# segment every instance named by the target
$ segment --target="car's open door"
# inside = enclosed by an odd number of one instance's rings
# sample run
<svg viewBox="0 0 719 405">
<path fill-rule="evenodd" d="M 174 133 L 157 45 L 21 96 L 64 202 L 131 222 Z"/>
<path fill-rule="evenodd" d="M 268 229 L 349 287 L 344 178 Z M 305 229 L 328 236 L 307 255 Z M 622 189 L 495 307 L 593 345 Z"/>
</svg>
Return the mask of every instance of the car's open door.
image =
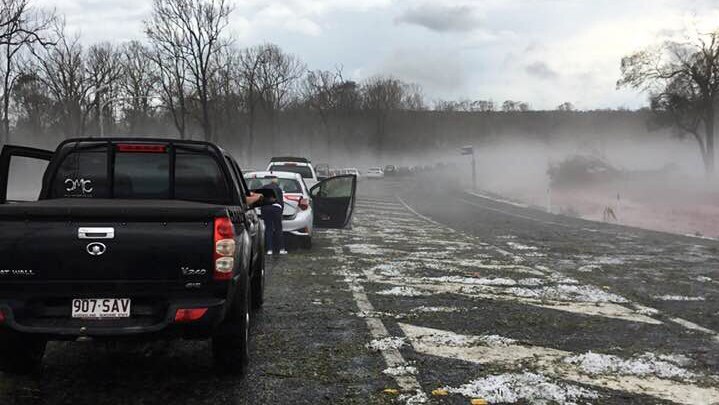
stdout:
<svg viewBox="0 0 719 405">
<path fill-rule="evenodd" d="M 14 200 L 14 198 L 9 198 L 9 188 L 13 193 L 17 190 L 18 195 L 23 197 L 18 200 L 37 200 L 42 186 L 42 179 L 45 169 L 54 155 L 54 152 L 40 149 L 10 145 L 5 145 L 0 154 L 0 204 L 4 204 L 9 200 Z"/>
<path fill-rule="evenodd" d="M 320 182 L 313 186 L 310 190 L 310 194 L 312 198 L 313 218 L 313 226 L 319 228 L 344 228 L 350 224 L 355 203 L 355 197 L 357 180 L 355 175 L 340 175 L 342 176 L 331 177 Z"/>
</svg>

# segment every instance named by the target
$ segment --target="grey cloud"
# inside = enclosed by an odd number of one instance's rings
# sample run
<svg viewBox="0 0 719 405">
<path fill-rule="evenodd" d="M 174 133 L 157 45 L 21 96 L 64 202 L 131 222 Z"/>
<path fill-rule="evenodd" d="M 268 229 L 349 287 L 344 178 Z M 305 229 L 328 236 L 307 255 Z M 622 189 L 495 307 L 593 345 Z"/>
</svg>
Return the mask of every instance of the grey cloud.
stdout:
<svg viewBox="0 0 719 405">
<path fill-rule="evenodd" d="M 456 91 L 465 87 L 467 78 L 461 62 L 462 58 L 456 50 L 442 49 L 433 49 L 429 52 L 425 49 L 406 48 L 395 50 L 386 56 L 377 73 L 392 75 L 406 81 L 419 84 L 427 91 L 431 93 L 440 93 Z"/>
<path fill-rule="evenodd" d="M 427 4 L 408 9 L 395 19 L 395 24 L 406 23 L 404 24 L 418 25 L 437 32 L 467 32 L 479 28 L 482 21 L 482 17 L 475 8 L 466 5 L 458 6 L 451 6 Z"/>
<path fill-rule="evenodd" d="M 525 70 L 529 75 L 534 76 L 540 79 L 550 80 L 555 79 L 559 76 L 557 72 L 550 68 L 547 64 L 543 62 L 537 61 L 525 67 Z"/>
</svg>

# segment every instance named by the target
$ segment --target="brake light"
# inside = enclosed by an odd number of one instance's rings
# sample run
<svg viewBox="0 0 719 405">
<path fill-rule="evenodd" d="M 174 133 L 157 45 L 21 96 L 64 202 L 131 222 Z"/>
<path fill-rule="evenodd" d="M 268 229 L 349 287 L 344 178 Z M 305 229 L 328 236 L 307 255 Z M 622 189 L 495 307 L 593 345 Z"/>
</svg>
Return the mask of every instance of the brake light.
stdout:
<svg viewBox="0 0 719 405">
<path fill-rule="evenodd" d="M 166 145 L 146 144 L 118 144 L 116 149 L 120 152 L 128 152 L 151 153 L 165 153 L 167 149 Z"/>
<path fill-rule="evenodd" d="M 235 235 L 234 226 L 228 217 L 217 217 L 214 222 L 214 263 L 215 265 L 213 275 L 215 280 L 228 280 L 232 278 L 232 273 L 234 266 L 234 257 L 236 250 L 236 243 L 234 239 Z"/>
<path fill-rule="evenodd" d="M 194 308 L 192 309 L 178 309 L 176 312 L 174 321 L 179 323 L 184 322 L 189 322 L 198 320 L 204 316 L 208 309 L 209 308 Z"/>
<path fill-rule="evenodd" d="M 309 207 L 309 200 L 300 195 L 284 195 L 284 200 L 289 201 L 296 202 L 301 210 L 307 210 Z"/>
<path fill-rule="evenodd" d="M 309 207 L 309 200 L 306 198 L 301 198 L 299 202 L 298 207 L 303 210 L 303 211 L 308 209 Z"/>
</svg>

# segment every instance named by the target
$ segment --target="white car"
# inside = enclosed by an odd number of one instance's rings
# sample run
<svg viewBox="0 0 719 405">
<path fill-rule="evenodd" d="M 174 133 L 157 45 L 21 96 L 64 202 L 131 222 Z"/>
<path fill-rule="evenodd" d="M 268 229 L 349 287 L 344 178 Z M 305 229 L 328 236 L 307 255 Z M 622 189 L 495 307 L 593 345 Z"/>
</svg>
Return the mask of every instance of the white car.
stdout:
<svg viewBox="0 0 719 405">
<path fill-rule="evenodd" d="M 279 186 L 283 191 L 284 205 L 282 226 L 284 233 L 288 233 L 300 238 L 302 246 L 310 249 L 313 230 L 313 212 L 309 190 L 300 174 L 292 172 L 268 171 L 262 171 L 260 172 L 249 172 L 244 176 L 250 190 L 261 188 L 271 182 L 273 177 L 277 177 Z"/>
<path fill-rule="evenodd" d="M 300 174 L 309 189 L 319 181 L 315 170 L 312 164 L 308 159 L 299 157 L 272 157 L 266 171 L 281 172 L 291 172 Z"/>
<path fill-rule="evenodd" d="M 365 175 L 367 179 L 381 179 L 385 176 L 384 172 L 381 168 L 377 167 L 373 167 L 368 169 Z"/>
</svg>

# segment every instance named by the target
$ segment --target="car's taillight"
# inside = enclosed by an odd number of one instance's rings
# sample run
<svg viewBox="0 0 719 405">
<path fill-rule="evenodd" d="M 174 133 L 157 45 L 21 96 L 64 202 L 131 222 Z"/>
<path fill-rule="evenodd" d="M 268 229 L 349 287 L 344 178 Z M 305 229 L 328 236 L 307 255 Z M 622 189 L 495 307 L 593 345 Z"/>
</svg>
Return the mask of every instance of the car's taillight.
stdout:
<svg viewBox="0 0 719 405">
<path fill-rule="evenodd" d="M 0 323 L 4 323 L 5 321 L 5 316 L 3 311 L 1 309 L 0 312 Z"/>
<path fill-rule="evenodd" d="M 193 308 L 191 309 L 177 309 L 175 316 L 175 322 L 189 322 L 198 320 L 204 316 L 208 309 L 209 308 Z"/>
<path fill-rule="evenodd" d="M 307 210 L 309 207 L 309 201 L 308 199 L 303 197 L 303 198 L 300 199 L 298 206 L 301 210 Z"/>
<path fill-rule="evenodd" d="M 232 273 L 234 266 L 234 258 L 236 250 L 236 243 L 234 239 L 235 235 L 234 226 L 228 217 L 217 217 L 214 222 L 214 270 L 213 274 L 215 280 L 228 280 L 232 278 Z"/>
</svg>

